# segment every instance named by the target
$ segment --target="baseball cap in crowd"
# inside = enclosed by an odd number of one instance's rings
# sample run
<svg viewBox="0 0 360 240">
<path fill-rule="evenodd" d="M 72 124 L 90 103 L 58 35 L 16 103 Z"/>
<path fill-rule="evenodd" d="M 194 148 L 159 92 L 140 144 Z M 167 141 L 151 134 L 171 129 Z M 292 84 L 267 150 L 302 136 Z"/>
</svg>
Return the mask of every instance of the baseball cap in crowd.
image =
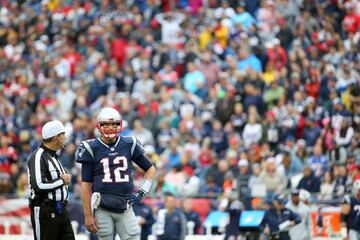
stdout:
<svg viewBox="0 0 360 240">
<path fill-rule="evenodd" d="M 287 203 L 287 200 L 284 195 L 280 194 L 278 194 L 274 197 L 274 201 L 276 201 L 281 204 L 284 205 Z"/>
<path fill-rule="evenodd" d="M 45 124 L 42 129 L 42 139 L 48 139 L 57 135 L 61 133 L 65 133 L 65 128 L 61 122 L 57 120 L 52 120 L 54 121 L 50 121 Z"/>
<path fill-rule="evenodd" d="M 247 159 L 241 159 L 240 161 L 239 159 L 238 166 L 241 167 L 247 167 L 249 164 Z"/>
<path fill-rule="evenodd" d="M 184 166 L 183 171 L 185 173 L 189 175 L 189 176 L 193 176 L 193 172 L 194 172 L 192 167 L 190 166 Z"/>
<path fill-rule="evenodd" d="M 300 190 L 298 189 L 292 189 L 291 191 L 291 195 L 294 196 L 295 195 L 299 195 L 300 194 Z"/>
</svg>

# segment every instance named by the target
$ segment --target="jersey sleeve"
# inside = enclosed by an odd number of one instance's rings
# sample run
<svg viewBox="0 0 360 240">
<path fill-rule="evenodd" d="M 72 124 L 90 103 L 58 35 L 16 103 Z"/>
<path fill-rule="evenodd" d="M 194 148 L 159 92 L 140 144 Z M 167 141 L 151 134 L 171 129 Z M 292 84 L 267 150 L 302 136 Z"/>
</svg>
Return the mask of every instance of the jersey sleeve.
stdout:
<svg viewBox="0 0 360 240">
<path fill-rule="evenodd" d="M 93 178 L 94 178 L 92 170 L 92 167 L 93 165 L 87 162 L 83 162 L 82 165 L 81 172 L 82 172 L 81 176 L 82 178 L 82 182 L 91 182 L 89 183 L 93 182 Z"/>
<path fill-rule="evenodd" d="M 300 215 L 292 211 L 290 211 L 290 220 L 295 221 L 295 224 L 297 224 L 301 222 L 301 218 Z"/>
<path fill-rule="evenodd" d="M 87 141 L 82 141 L 76 152 L 76 154 L 75 158 L 76 162 L 81 163 L 89 163 L 89 164 L 93 163 L 93 152 L 91 147 Z"/>
<path fill-rule="evenodd" d="M 132 147 L 131 150 L 132 159 L 136 159 L 137 158 L 141 155 L 145 153 L 145 152 L 142 145 L 139 140 L 134 137 L 132 137 L 133 141 Z"/>
<path fill-rule="evenodd" d="M 145 152 L 142 145 L 139 140 L 138 141 L 135 137 L 131 137 L 133 138 L 133 143 L 131 151 L 132 159 L 132 161 L 138 165 L 142 170 L 146 172 L 151 166 L 153 166 L 152 162 L 144 155 Z"/>
</svg>

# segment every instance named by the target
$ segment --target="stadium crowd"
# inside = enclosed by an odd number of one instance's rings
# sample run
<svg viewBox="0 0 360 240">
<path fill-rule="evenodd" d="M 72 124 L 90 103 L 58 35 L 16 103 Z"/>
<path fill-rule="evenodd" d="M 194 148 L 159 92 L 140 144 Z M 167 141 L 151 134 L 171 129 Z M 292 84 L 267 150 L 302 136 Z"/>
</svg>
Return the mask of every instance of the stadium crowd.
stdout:
<svg viewBox="0 0 360 240">
<path fill-rule="evenodd" d="M 330 200 L 349 191 L 353 181 L 360 178 L 360 32 L 360 1 L 270 0 L 132 0 L 18 1 L 2 0 L 0 14 L 0 194 L 12 194 L 18 197 L 26 197 L 27 181 L 26 162 L 29 155 L 41 142 L 41 127 L 47 120 L 60 119 L 67 129 L 68 142 L 60 157 L 62 163 L 72 174 L 72 198 L 80 198 L 80 170 L 73 160 L 76 148 L 82 140 L 98 136 L 95 117 L 101 107 L 112 106 L 119 110 L 124 120 L 122 135 L 137 136 L 157 168 L 157 176 L 151 197 L 161 197 L 167 191 L 179 197 L 231 195 L 235 192 L 245 203 L 254 186 L 264 185 L 267 195 L 295 188 L 308 190 L 313 200 Z"/>
</svg>

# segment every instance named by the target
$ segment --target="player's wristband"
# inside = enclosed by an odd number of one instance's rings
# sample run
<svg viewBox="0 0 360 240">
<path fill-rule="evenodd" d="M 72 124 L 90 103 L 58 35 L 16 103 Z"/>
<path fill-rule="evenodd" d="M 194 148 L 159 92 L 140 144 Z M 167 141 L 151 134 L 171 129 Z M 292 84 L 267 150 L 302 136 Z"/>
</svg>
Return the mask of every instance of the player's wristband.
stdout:
<svg viewBox="0 0 360 240">
<path fill-rule="evenodd" d="M 347 238 L 347 234 L 348 236 L 347 232 L 347 228 L 346 227 L 342 227 L 340 230 L 340 234 L 342 238 Z"/>
<path fill-rule="evenodd" d="M 150 191 L 152 185 L 152 181 L 149 179 L 144 178 L 141 185 L 140 190 L 144 192 L 146 194 L 148 194 Z"/>
</svg>

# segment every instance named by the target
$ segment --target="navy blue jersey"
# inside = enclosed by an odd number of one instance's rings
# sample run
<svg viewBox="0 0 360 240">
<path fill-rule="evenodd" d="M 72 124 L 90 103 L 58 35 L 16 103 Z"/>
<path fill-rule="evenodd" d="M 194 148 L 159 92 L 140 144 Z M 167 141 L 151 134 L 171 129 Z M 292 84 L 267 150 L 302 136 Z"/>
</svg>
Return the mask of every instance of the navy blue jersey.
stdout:
<svg viewBox="0 0 360 240">
<path fill-rule="evenodd" d="M 132 172 L 133 174 L 133 162 L 146 172 L 152 165 L 151 162 L 142 156 L 144 152 L 142 145 L 135 137 L 119 137 L 115 143 L 110 145 L 104 143 L 100 138 L 83 141 L 77 150 L 76 157 L 76 161 L 82 164 L 82 182 L 92 182 L 92 191 L 95 192 L 105 193 L 122 196 L 126 196 L 132 193 L 133 185 Z"/>
<path fill-rule="evenodd" d="M 267 224 L 269 227 L 271 232 L 275 232 L 279 231 L 279 225 L 284 222 L 288 220 L 293 221 L 295 221 L 295 225 L 301 222 L 301 217 L 297 214 L 287 208 L 282 209 L 281 211 L 278 211 L 274 208 L 272 208 L 266 211 L 263 219 L 262 224 L 266 226 Z"/>
<path fill-rule="evenodd" d="M 145 219 L 145 223 L 141 225 L 141 240 L 147 240 L 149 235 L 151 235 L 152 227 L 153 223 L 154 225 L 155 220 L 150 207 L 141 202 L 140 203 L 133 205 L 133 209 L 136 216 L 139 216 L 144 218 Z"/>
<path fill-rule="evenodd" d="M 360 200 L 356 198 L 353 196 L 346 195 L 343 200 L 343 203 L 350 204 L 351 208 L 351 209 L 348 216 L 348 228 L 358 231 L 360 231 Z"/>
</svg>

